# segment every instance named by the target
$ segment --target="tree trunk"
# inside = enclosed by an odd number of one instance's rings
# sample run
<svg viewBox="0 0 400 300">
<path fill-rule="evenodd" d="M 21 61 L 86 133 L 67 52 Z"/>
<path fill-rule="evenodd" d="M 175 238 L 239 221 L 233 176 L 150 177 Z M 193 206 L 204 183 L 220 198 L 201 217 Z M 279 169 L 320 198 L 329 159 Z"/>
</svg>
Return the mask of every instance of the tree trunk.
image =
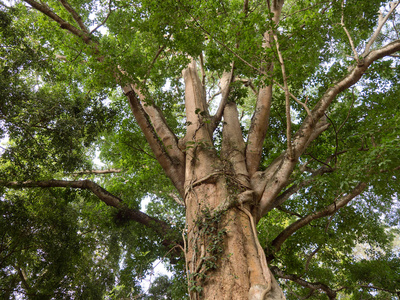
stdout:
<svg viewBox="0 0 400 300">
<path fill-rule="evenodd" d="M 203 154 L 193 158 L 190 167 L 193 174 L 203 173 L 204 176 L 186 182 L 185 191 L 187 230 L 187 245 L 186 260 L 188 271 L 189 288 L 191 299 L 248 299 L 252 300 L 285 299 L 280 287 L 268 269 L 264 253 L 258 241 L 256 234 L 254 221 L 250 213 L 249 203 L 253 203 L 253 192 L 249 188 L 244 186 L 236 176 L 231 175 L 230 165 L 216 157 L 212 151 L 207 154 L 207 150 L 201 147 L 197 147 L 192 153 L 198 152 Z"/>
</svg>

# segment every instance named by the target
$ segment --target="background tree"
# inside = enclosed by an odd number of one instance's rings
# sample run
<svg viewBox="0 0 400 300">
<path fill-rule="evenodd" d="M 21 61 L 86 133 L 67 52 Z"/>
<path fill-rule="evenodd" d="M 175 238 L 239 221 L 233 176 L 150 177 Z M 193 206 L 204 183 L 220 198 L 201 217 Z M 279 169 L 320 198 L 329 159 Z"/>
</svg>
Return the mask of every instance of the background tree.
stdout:
<svg viewBox="0 0 400 300">
<path fill-rule="evenodd" d="M 10 141 L 2 150 L 0 174 L 1 200 L 0 289 L 6 299 L 20 294 L 32 299 L 74 298 L 95 299 L 142 298 L 139 283 L 156 258 L 169 257 L 168 268 L 175 273 L 167 297 L 199 299 L 280 299 L 393 298 L 399 295 L 399 258 L 392 243 L 398 229 L 399 114 L 399 2 L 371 1 L 124 1 L 24 1 L 1 4 L 1 81 L 0 130 Z M 96 171 L 93 161 L 98 152 L 106 167 Z M 161 277 L 151 293 L 166 282 Z M 149 202 L 145 213 L 140 210 L 144 201 Z M 186 288 L 182 286 L 183 277 L 188 283 Z"/>
</svg>

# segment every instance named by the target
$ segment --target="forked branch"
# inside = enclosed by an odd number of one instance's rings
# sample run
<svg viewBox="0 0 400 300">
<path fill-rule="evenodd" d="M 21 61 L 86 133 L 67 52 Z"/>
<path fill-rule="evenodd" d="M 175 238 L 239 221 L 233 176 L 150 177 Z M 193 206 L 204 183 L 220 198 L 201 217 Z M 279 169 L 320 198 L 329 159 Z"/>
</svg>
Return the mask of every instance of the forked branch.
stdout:
<svg viewBox="0 0 400 300">
<path fill-rule="evenodd" d="M 51 8 L 44 3 L 43 2 L 39 3 L 33 0 L 23 0 L 30 5 L 35 9 L 41 12 L 45 15 L 49 17 L 58 23 L 62 29 L 66 29 L 67 30 L 74 35 L 82 39 L 86 44 L 90 44 L 92 41 L 91 42 L 90 36 L 87 32 L 77 28 L 57 15 L 57 14 L 52 11 Z"/>
<path fill-rule="evenodd" d="M 379 14 L 378 25 L 376 29 L 365 47 L 365 49 L 362 55 L 364 57 L 369 54 L 370 50 L 371 47 L 376 40 L 380 33 L 382 29 L 382 28 L 387 21 L 390 16 L 394 11 L 400 3 L 400 1 L 395 1 L 397 2 L 391 2 L 390 5 L 390 9 L 386 16 L 384 18 L 381 11 Z"/>
<path fill-rule="evenodd" d="M 86 33 L 87 34 L 89 34 L 89 32 L 87 28 L 84 24 L 81 17 L 80 16 L 72 7 L 68 2 L 64 0 L 60 0 L 61 3 L 64 7 L 71 15 L 78 25 L 82 31 Z"/>
</svg>

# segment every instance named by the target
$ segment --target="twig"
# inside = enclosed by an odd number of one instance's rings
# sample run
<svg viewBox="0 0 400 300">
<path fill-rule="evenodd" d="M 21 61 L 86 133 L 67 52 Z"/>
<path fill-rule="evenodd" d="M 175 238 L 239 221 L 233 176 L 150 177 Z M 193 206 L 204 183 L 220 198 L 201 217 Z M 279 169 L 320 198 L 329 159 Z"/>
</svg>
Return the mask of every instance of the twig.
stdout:
<svg viewBox="0 0 400 300">
<path fill-rule="evenodd" d="M 302 102 L 295 96 L 289 91 L 289 93 L 290 97 L 291 97 L 306 110 L 308 116 L 312 117 L 311 111 L 308 107 L 306 103 L 308 99 L 308 96 L 305 102 Z M 284 87 L 278 82 L 274 80 L 273 79 L 273 83 L 277 85 L 277 86 L 283 90 L 284 90 Z"/>
<path fill-rule="evenodd" d="M 112 11 L 111 6 L 111 1 L 113 0 L 110 0 L 109 3 L 109 11 L 106 17 L 103 21 L 102 23 L 101 23 L 93 29 L 90 33 L 91 34 L 95 32 L 95 31 L 106 23 L 108 19 L 111 14 Z"/>
</svg>

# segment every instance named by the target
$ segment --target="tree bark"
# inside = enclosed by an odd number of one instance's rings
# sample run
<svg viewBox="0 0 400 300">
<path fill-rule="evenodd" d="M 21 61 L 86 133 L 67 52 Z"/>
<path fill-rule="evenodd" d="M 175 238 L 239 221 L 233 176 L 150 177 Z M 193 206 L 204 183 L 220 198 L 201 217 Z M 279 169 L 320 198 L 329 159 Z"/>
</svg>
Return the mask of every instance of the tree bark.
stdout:
<svg viewBox="0 0 400 300">
<path fill-rule="evenodd" d="M 264 253 L 258 241 L 254 220 L 250 212 L 250 205 L 253 201 L 253 192 L 243 186 L 239 177 L 230 175 L 232 170 L 227 169 L 223 161 L 210 157 L 209 161 L 214 167 L 210 175 L 193 182 L 187 183 L 185 190 L 187 191 L 185 199 L 186 206 L 187 236 L 186 262 L 188 270 L 189 291 L 192 299 L 249 299 L 253 300 L 286 299 L 266 264 Z"/>
<path fill-rule="evenodd" d="M 245 146 L 240 127 L 236 105 L 233 101 L 225 104 L 223 114 L 224 119 L 222 148 L 219 156 L 213 146 L 211 136 L 212 128 L 208 127 L 210 117 L 205 113 L 206 101 L 197 72 L 195 63 L 193 60 L 184 73 L 186 90 L 185 99 L 188 122 L 187 134 L 185 138 L 186 147 L 185 182 L 185 196 L 187 231 L 186 262 L 190 295 L 192 300 L 205 299 L 248 299 L 252 300 L 285 299 L 282 291 L 273 277 L 267 265 L 264 252 L 259 243 L 256 230 L 256 224 L 251 212 L 255 202 L 254 192 L 251 186 L 245 158 Z M 230 80 L 227 80 L 221 88 L 227 92 Z"/>
</svg>

